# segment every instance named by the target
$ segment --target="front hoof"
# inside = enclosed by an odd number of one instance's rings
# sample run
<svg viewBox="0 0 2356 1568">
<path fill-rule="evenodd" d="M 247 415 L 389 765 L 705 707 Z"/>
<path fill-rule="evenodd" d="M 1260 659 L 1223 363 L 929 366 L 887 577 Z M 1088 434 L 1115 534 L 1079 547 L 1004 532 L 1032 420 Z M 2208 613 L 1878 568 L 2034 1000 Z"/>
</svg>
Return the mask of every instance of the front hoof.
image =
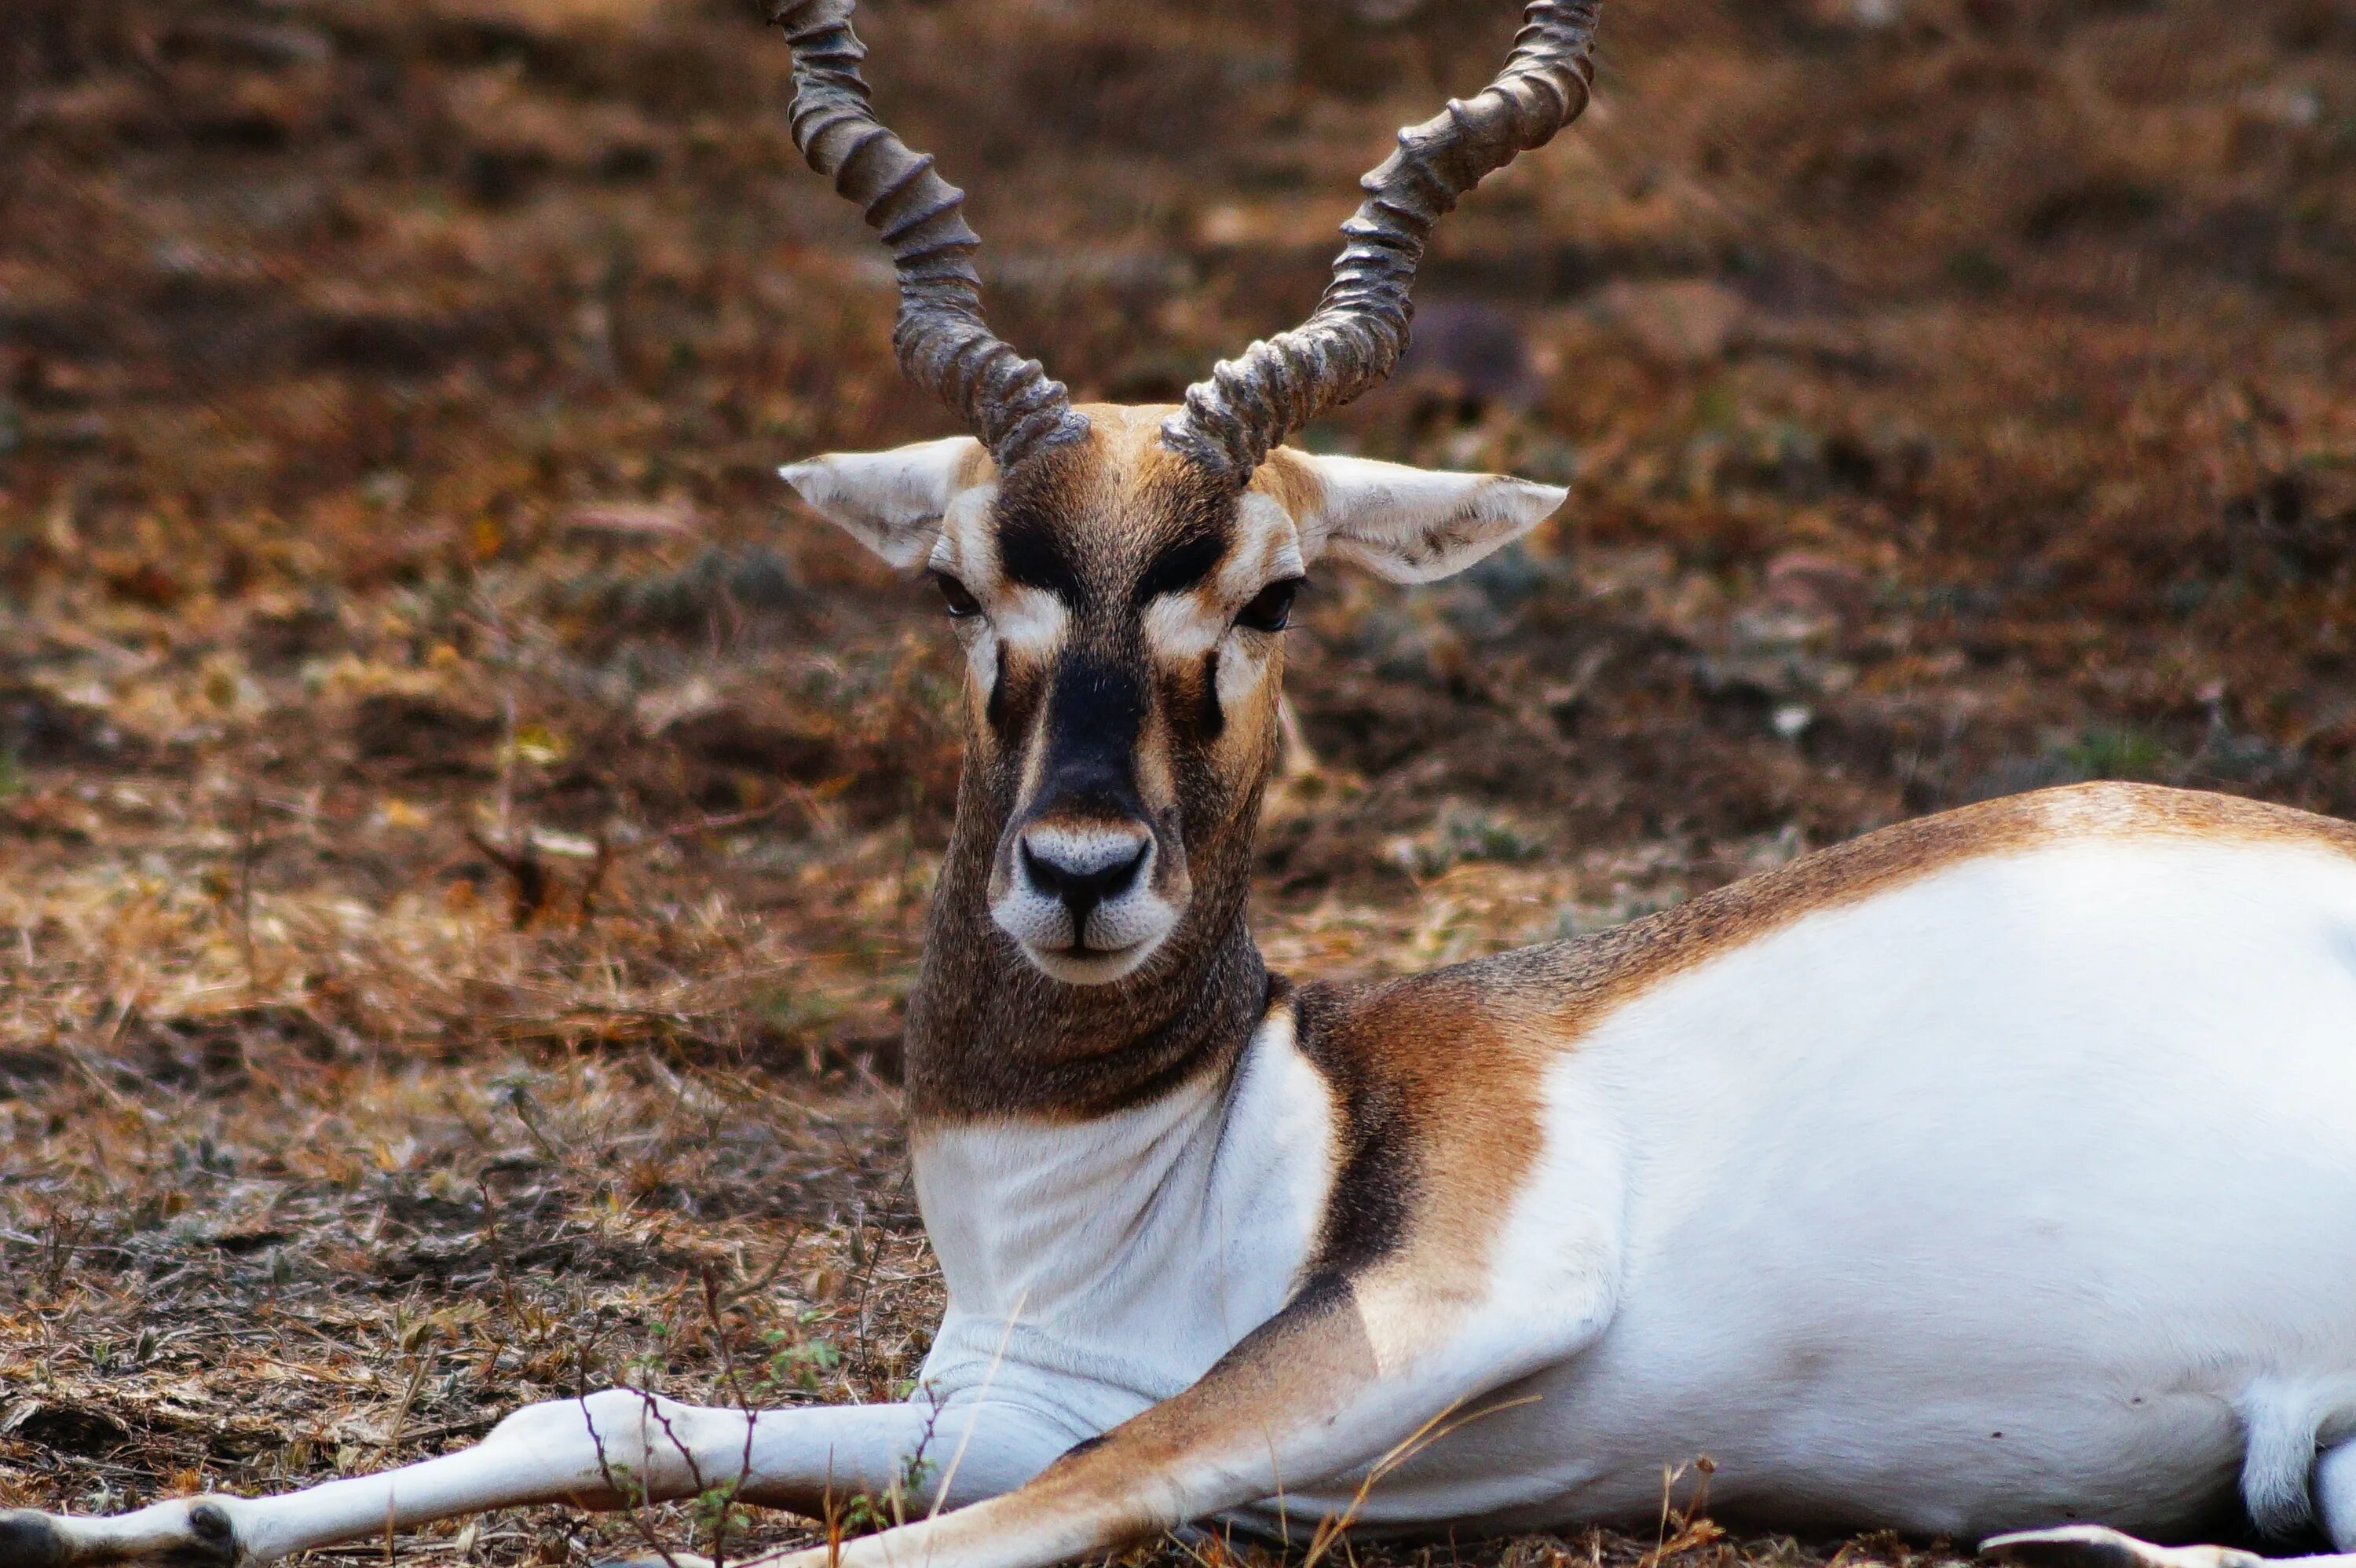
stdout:
<svg viewBox="0 0 2356 1568">
<path fill-rule="evenodd" d="M 73 1555 L 65 1533 L 49 1515 L 33 1509 L 0 1510 L 0 1568 L 65 1568 Z"/>
</svg>

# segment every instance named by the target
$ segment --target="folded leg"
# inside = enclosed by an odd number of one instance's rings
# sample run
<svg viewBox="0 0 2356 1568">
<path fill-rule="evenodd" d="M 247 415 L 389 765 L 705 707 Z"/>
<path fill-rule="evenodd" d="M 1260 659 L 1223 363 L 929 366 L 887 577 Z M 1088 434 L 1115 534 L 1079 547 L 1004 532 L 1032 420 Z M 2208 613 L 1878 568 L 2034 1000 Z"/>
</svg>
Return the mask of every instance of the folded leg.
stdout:
<svg viewBox="0 0 2356 1568">
<path fill-rule="evenodd" d="M 1478 1412 L 1481 1394 L 1591 1339 L 1608 1312 L 1608 1292 L 1598 1287 L 1590 1315 L 1558 1296 L 1541 1313 L 1517 1312 L 1397 1278 L 1314 1284 L 1183 1392 L 1066 1454 L 1023 1488 L 969 1507 L 826 1550 L 770 1560 L 767 1568 L 1032 1568 L 1096 1554 L 1251 1502 L 1311 1490 L 1349 1496 L 1355 1482 L 1457 1417 Z"/>
<path fill-rule="evenodd" d="M 112 1518 L 65 1517 L 27 1510 L 0 1514 L 0 1568 L 57 1568 L 149 1560 L 199 1568 L 250 1568 L 296 1552 L 491 1509 L 562 1502 L 595 1509 L 691 1497 L 733 1482 L 744 1500 L 817 1516 L 832 1500 L 904 1485 L 915 1508 L 969 1502 L 1018 1487 L 1049 1463 L 1068 1441 L 1061 1430 L 1012 1405 L 985 1403 L 939 1409 L 925 1403 L 763 1412 L 691 1406 L 623 1389 L 518 1410 L 477 1446 L 404 1467 L 261 1499 L 212 1496 L 172 1501 Z"/>
</svg>

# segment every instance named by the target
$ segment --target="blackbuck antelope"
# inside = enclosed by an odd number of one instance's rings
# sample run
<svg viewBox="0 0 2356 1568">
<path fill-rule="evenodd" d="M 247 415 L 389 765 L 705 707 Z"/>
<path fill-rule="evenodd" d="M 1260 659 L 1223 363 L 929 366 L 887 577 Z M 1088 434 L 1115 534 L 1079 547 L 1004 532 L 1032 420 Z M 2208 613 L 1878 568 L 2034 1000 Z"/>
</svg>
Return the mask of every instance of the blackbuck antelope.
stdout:
<svg viewBox="0 0 2356 1568">
<path fill-rule="evenodd" d="M 2240 1553 L 2142 1544 L 2214 1530 L 2330 1541 L 2356 1568 L 2356 827 L 2230 798 L 2114 784 L 2049 791 L 1896 827 L 1609 933 L 1375 986 L 1302 984 L 1267 972 L 1245 916 L 1251 840 L 1273 760 L 1286 616 L 1306 573 L 1344 560 L 1407 583 L 1461 570 L 1557 509 L 1559 489 L 1284 449 L 1284 434 L 1380 380 L 1403 345 L 1410 280 L 1433 221 L 1487 172 L 1547 140 L 1587 102 L 1596 0 L 1538 0 L 1499 80 L 1421 127 L 1371 176 L 1326 298 L 1310 322 L 1222 365 L 1175 410 L 1085 407 L 985 329 L 959 197 L 872 116 L 846 0 L 787 0 L 798 145 L 880 229 L 899 264 L 903 365 L 965 417 L 975 436 L 790 466 L 791 485 L 894 566 L 930 573 L 967 656 L 967 763 L 905 1054 L 916 1183 L 949 1300 L 916 1393 L 906 1403 L 744 1413 L 615 1390 L 518 1411 L 473 1449 L 274 1499 L 182 1499 L 109 1520 L 16 1513 L 0 1520 L 0 1568 L 155 1560 L 226 1568 L 491 1507 L 683 1497 L 734 1480 L 744 1499 L 816 1515 L 851 1493 L 895 1494 L 911 1522 L 841 1546 L 850 1568 L 1033 1568 L 1204 1520 L 1301 1539 L 1322 1520 L 1399 1530 L 1506 1530 L 1655 1515 L 1666 1467 L 1708 1455 L 1721 1511 L 1790 1528 L 1998 1537 L 1989 1550 L 2041 1567 L 2212 1568 Z"/>
</svg>

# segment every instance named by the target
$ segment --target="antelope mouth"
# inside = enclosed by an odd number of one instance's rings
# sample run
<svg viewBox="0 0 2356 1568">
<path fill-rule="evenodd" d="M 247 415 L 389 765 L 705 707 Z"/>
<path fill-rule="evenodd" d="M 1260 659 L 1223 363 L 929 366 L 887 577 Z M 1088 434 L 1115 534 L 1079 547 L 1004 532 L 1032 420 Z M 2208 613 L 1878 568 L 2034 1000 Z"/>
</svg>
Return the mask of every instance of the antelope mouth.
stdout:
<svg viewBox="0 0 2356 1568">
<path fill-rule="evenodd" d="M 1162 937 L 1158 934 L 1118 948 L 1072 945 L 1061 948 L 1046 948 L 1018 940 L 1028 960 L 1050 977 L 1075 987 L 1110 984 L 1136 972 L 1162 946 Z"/>
<path fill-rule="evenodd" d="M 1084 936 L 1075 941 L 1072 923 L 1064 911 L 1042 909 L 1039 901 L 1016 895 L 992 906 L 993 921 L 1014 941 L 1027 960 L 1049 977 L 1073 986 L 1108 985 L 1135 973 L 1160 949 L 1178 922 L 1179 911 L 1163 900 L 1150 894 L 1126 901 L 1122 910 L 1098 912 Z M 1103 918 L 1108 912 L 1117 916 L 1108 923 Z"/>
</svg>

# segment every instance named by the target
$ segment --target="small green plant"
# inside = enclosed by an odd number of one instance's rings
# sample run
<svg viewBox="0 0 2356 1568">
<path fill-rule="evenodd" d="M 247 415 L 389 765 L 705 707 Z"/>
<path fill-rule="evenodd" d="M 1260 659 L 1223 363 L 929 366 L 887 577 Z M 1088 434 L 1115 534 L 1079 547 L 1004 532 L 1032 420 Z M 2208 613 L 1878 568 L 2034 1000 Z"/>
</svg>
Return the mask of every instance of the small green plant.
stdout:
<svg viewBox="0 0 2356 1568">
<path fill-rule="evenodd" d="M 828 1337 L 796 1331 L 808 1329 L 819 1317 L 815 1311 L 806 1311 L 797 1318 L 797 1329 L 770 1329 L 761 1336 L 767 1351 L 761 1373 L 753 1380 L 751 1392 L 756 1401 L 765 1395 L 796 1392 L 812 1395 L 819 1392 L 822 1377 L 841 1367 L 841 1350 Z"/>
<path fill-rule="evenodd" d="M 2159 741 L 2147 734 L 2123 727 L 2096 727 L 2084 731 L 2063 752 L 2066 762 L 2084 778 L 2151 781 L 2161 776 L 2168 761 L 2168 752 Z"/>
<path fill-rule="evenodd" d="M 696 1530 L 712 1544 L 714 1560 L 721 1556 L 723 1543 L 749 1531 L 754 1523 L 753 1516 L 737 1499 L 742 1478 L 732 1478 L 706 1488 L 692 1502 L 691 1510 Z"/>
<path fill-rule="evenodd" d="M 887 1500 L 862 1492 L 852 1495 L 845 1503 L 834 1521 L 845 1535 L 862 1535 L 890 1529 L 894 1523 Z"/>
</svg>

